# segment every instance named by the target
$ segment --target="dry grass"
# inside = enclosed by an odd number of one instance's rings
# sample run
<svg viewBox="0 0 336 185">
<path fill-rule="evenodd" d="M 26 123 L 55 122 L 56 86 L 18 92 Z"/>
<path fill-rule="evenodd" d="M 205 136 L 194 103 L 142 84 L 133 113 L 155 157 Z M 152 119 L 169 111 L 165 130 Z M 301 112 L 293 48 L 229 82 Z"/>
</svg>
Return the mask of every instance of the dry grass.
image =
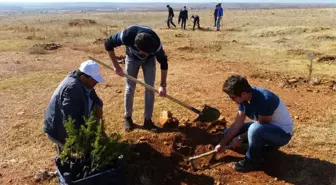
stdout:
<svg viewBox="0 0 336 185">
<path fill-rule="evenodd" d="M 236 111 L 236 106 L 226 98 L 221 91 L 222 82 L 229 75 L 239 73 L 247 76 L 253 84 L 263 86 L 276 92 L 283 98 L 292 114 L 300 118 L 296 120 L 295 136 L 291 143 L 282 150 L 290 153 L 317 158 L 335 164 L 336 126 L 334 109 L 335 93 L 322 88 L 322 93 L 309 92 L 306 86 L 295 89 L 284 89 L 279 87 L 280 80 L 274 73 L 290 76 L 308 76 L 307 65 L 310 61 L 305 54 L 310 53 L 320 56 L 335 56 L 336 47 L 334 21 L 336 9 L 324 9 L 243 10 L 226 10 L 223 22 L 223 31 L 213 32 L 211 11 L 189 11 L 200 15 L 202 30 L 190 30 L 192 23 L 188 22 L 188 30 L 173 29 L 169 30 L 165 28 L 166 12 L 75 13 L 59 14 L 18 15 L 6 16 L 0 23 L 0 138 L 2 145 L 0 152 L 0 172 L 4 178 L 0 179 L 0 184 L 24 184 L 26 179 L 31 179 L 33 174 L 40 169 L 53 169 L 53 161 L 54 151 L 50 142 L 46 139 L 41 131 L 44 111 L 52 93 L 66 74 L 75 68 L 90 55 L 108 61 L 102 44 L 93 44 L 98 39 L 102 39 L 135 23 L 153 27 L 159 35 L 169 58 L 168 90 L 169 94 L 197 108 L 206 103 L 219 108 L 226 119 L 231 121 Z M 122 132 L 123 98 L 124 81 L 106 69 L 101 69 L 106 82 L 98 85 L 97 91 L 104 101 L 104 112 L 108 132 Z M 165 99 L 157 98 L 155 103 L 154 122 L 158 119 L 160 112 L 164 110 L 171 110 L 177 118 L 185 117 L 192 118 L 194 114 Z M 329 79 L 336 79 L 336 63 L 314 63 L 313 76 Z M 134 116 L 135 122 L 141 125 L 143 120 L 144 88 L 138 87 L 135 95 Z M 28 50 L 34 45 L 55 42 L 63 47 L 44 55 L 45 50 L 38 49 Z M 76 19 L 94 20 L 97 24 L 68 27 L 69 22 Z M 305 182 L 304 175 L 311 175 L 311 171 L 303 171 L 298 182 Z M 123 54 L 124 49 L 116 49 L 117 55 Z M 56 184 L 52 181 L 41 184 Z M 158 68 L 157 79 L 161 78 Z M 308 169 L 309 162 L 303 166 Z M 138 78 L 143 79 L 141 72 Z M 149 180 L 144 176 L 143 181 Z M 23 173 L 26 178 L 21 178 Z"/>
</svg>

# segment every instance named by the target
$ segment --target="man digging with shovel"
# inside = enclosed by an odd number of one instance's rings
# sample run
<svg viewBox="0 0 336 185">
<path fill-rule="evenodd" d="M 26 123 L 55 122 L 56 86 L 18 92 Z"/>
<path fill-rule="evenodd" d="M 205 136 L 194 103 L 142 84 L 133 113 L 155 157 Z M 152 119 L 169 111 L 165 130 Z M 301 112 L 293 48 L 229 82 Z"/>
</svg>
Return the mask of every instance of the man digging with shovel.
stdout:
<svg viewBox="0 0 336 185">
<path fill-rule="evenodd" d="M 125 76 L 125 75 L 117 60 L 114 52 L 114 48 L 124 45 L 126 46 L 126 73 L 132 77 L 137 78 L 140 67 L 142 67 L 145 83 L 153 87 L 155 82 L 156 66 L 155 57 L 160 64 L 161 72 L 161 79 L 159 91 L 159 96 L 166 96 L 166 83 L 168 66 L 167 57 L 164 51 L 158 36 L 152 29 L 146 26 L 133 25 L 125 30 L 110 37 L 105 43 L 105 48 L 108 53 L 113 65 L 115 73 L 120 76 Z M 134 129 L 134 124 L 132 119 L 134 92 L 137 83 L 128 79 L 126 81 L 125 100 L 124 98 L 125 106 L 125 121 L 124 128 L 127 132 Z M 152 122 L 152 117 L 154 105 L 154 92 L 146 88 L 145 95 L 144 126 L 145 129 L 156 131 L 157 127 Z"/>
<path fill-rule="evenodd" d="M 237 75 L 232 75 L 224 82 L 223 90 L 232 100 L 238 104 L 238 112 L 234 122 L 230 128 L 224 131 L 224 137 L 220 143 L 214 148 L 218 152 L 222 152 L 226 150 L 225 146 L 231 143 L 232 148 L 237 148 L 244 142 L 248 142 L 248 150 L 244 159 L 236 163 L 233 167 L 236 171 L 243 172 L 253 171 L 259 169 L 267 152 L 278 149 L 278 148 L 287 144 L 291 139 L 293 132 L 293 122 L 285 104 L 283 102 L 277 95 L 266 89 L 257 87 L 251 87 L 248 82 L 244 77 Z M 252 122 L 245 122 L 246 116 L 255 121 Z"/>
</svg>

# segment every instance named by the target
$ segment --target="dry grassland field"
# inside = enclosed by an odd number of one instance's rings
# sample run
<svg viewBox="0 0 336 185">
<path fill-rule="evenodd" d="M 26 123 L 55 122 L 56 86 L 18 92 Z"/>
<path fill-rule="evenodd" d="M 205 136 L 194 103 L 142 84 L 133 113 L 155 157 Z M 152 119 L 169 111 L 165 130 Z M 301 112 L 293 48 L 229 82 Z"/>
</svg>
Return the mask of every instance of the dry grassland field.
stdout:
<svg viewBox="0 0 336 185">
<path fill-rule="evenodd" d="M 151 26 L 158 34 L 169 59 L 168 84 L 167 89 L 169 94 L 200 109 L 205 103 L 218 108 L 229 127 L 237 110 L 237 105 L 222 92 L 222 86 L 225 79 L 232 74 L 240 74 L 246 76 L 252 85 L 264 87 L 278 94 L 288 107 L 295 124 L 294 135 L 289 144 L 281 148 L 271 161 L 266 164 L 263 171 L 240 173 L 234 171 L 231 166 L 245 155 L 230 150 L 217 156 L 218 161 L 214 165 L 206 166 L 206 159 L 200 162 L 205 169 L 193 172 L 187 162 L 188 157 L 212 150 L 223 134 L 211 130 L 211 123 L 197 123 L 192 121 L 197 115 L 165 98 L 156 97 L 153 121 L 158 122 L 161 111 L 168 110 L 180 121 L 180 128 L 161 133 L 154 133 L 139 129 L 126 134 L 123 129 L 123 112 L 124 80 L 108 69 L 101 67 L 105 82 L 97 85 L 96 90 L 98 94 L 104 101 L 104 113 L 106 133 L 118 132 L 136 147 L 126 163 L 126 178 L 128 184 L 197 184 L 201 185 L 246 184 L 298 184 L 302 185 L 335 184 L 336 156 L 336 8 L 271 9 L 237 10 L 229 9 L 225 11 L 220 32 L 214 32 L 212 10 L 195 11 L 190 9 L 189 14 L 196 13 L 200 16 L 201 30 L 192 31 L 192 23 L 188 21 L 187 30 L 165 28 L 167 12 L 77 13 L 7 15 L 0 15 L 0 185 L 51 184 L 58 184 L 57 178 L 53 177 L 37 182 L 34 177 L 40 170 L 55 171 L 54 159 L 56 152 L 51 142 L 47 139 L 42 130 L 45 109 L 54 90 L 67 73 L 75 69 L 90 56 L 109 63 L 108 57 L 104 49 L 103 39 L 134 24 Z M 143 118 L 144 88 L 137 85 L 133 118 L 136 124 L 142 125 Z M 310 60 L 306 54 L 313 54 L 312 83 L 308 80 Z M 124 55 L 125 48 L 121 47 L 116 50 L 118 56 Z M 156 78 L 160 78 L 159 66 Z M 143 79 L 141 71 L 138 79 Z M 160 79 L 155 83 L 158 88 Z"/>
</svg>

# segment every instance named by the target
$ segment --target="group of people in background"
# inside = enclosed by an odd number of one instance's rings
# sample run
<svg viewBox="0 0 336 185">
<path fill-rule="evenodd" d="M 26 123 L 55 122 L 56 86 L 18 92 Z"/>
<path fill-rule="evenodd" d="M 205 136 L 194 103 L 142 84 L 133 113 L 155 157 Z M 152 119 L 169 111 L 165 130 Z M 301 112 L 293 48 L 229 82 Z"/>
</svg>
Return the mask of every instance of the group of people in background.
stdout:
<svg viewBox="0 0 336 185">
<path fill-rule="evenodd" d="M 214 27 L 216 27 L 216 31 L 220 31 L 220 24 L 223 14 L 223 8 L 221 7 L 221 3 L 220 3 L 215 6 L 214 15 Z M 188 18 L 188 11 L 185 5 L 180 11 L 178 19 L 178 24 L 182 23 L 181 24 L 181 29 L 186 29 L 186 25 Z M 168 14 L 167 25 L 169 29 L 171 24 L 172 25 L 176 28 L 176 26 L 173 21 L 174 13 L 173 8 L 169 5 L 165 6 L 168 8 Z M 198 15 L 194 14 L 193 14 L 190 19 L 193 23 L 193 31 L 197 25 L 198 29 L 201 29 L 200 24 L 200 18 Z"/>
<path fill-rule="evenodd" d="M 188 11 L 185 5 L 180 11 L 178 19 L 178 24 L 182 23 L 181 24 L 181 29 L 186 29 L 186 24 L 189 17 L 188 16 Z M 174 13 L 173 9 L 168 5 L 167 4 L 168 12 L 168 16 L 167 25 L 169 29 L 171 24 L 172 25 L 176 28 L 176 26 L 173 21 Z M 201 29 L 200 24 L 200 17 L 198 15 L 194 15 L 194 13 L 190 18 L 190 19 L 193 23 L 193 31 L 197 25 L 198 29 Z"/>
</svg>

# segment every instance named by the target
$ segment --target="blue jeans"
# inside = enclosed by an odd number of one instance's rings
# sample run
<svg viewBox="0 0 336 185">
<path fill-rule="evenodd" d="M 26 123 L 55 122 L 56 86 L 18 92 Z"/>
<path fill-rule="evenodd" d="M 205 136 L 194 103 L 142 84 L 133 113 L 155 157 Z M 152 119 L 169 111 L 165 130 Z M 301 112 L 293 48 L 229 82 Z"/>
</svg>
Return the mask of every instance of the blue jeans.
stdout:
<svg viewBox="0 0 336 185">
<path fill-rule="evenodd" d="M 131 76 L 135 78 L 137 78 L 140 67 L 142 67 L 144 78 L 145 83 L 153 87 L 154 87 L 155 78 L 156 72 L 156 62 L 154 57 L 150 57 L 143 60 L 138 59 L 134 59 L 128 56 L 126 56 L 126 73 Z M 134 94 L 136 86 L 136 83 L 130 80 L 126 79 L 126 85 L 124 101 L 125 103 L 125 117 L 132 117 L 133 110 L 133 106 Z M 153 111 L 154 107 L 154 92 L 151 91 L 147 89 L 145 91 L 145 104 L 144 117 L 147 118 L 152 118 Z"/>
<path fill-rule="evenodd" d="M 260 163 L 267 152 L 271 150 L 275 150 L 282 146 L 286 145 L 291 139 L 292 136 L 284 131 L 280 127 L 270 124 L 261 124 L 258 122 L 246 122 L 237 135 L 243 134 L 247 132 L 248 142 L 248 150 L 246 154 L 246 158 L 250 160 L 256 164 Z M 227 128 L 224 132 L 225 135 L 230 131 Z"/>
<path fill-rule="evenodd" d="M 223 17 L 217 17 L 216 23 L 217 31 L 219 31 L 221 26 L 221 23 L 220 25 L 221 19 Z"/>
</svg>

